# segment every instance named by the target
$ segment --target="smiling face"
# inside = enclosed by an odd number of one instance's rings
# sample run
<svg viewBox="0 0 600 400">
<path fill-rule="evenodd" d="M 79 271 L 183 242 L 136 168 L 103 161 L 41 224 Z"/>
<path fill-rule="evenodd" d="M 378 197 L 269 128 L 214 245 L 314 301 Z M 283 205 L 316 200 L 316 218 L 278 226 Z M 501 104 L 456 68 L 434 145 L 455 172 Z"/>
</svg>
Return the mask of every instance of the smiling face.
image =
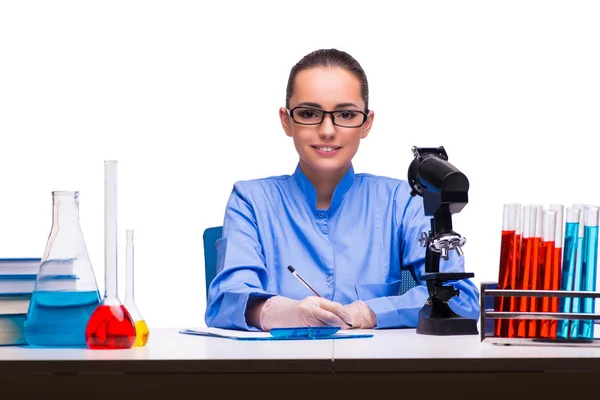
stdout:
<svg viewBox="0 0 600 400">
<path fill-rule="evenodd" d="M 372 110 L 363 126 L 350 128 L 334 125 L 331 116 L 326 113 L 322 123 L 315 125 L 303 125 L 295 122 L 284 108 L 280 108 L 280 119 L 287 136 L 292 137 L 300 159 L 300 167 L 310 180 L 315 183 L 313 179 L 341 178 L 349 168 L 351 161 L 358 149 L 361 140 L 367 136 L 372 125 L 374 114 Z M 351 111 L 365 111 L 365 103 L 361 96 L 360 82 L 356 76 L 343 68 L 316 67 L 300 71 L 296 77 L 293 94 L 289 102 L 290 111 L 296 107 L 305 107 L 328 111 L 339 111 L 334 114 L 337 124 L 356 125 L 347 121 L 355 120 L 360 124 L 364 119 L 362 115 Z M 309 109 L 297 109 L 294 113 L 295 121 L 308 122 L 320 122 L 319 114 Z"/>
</svg>

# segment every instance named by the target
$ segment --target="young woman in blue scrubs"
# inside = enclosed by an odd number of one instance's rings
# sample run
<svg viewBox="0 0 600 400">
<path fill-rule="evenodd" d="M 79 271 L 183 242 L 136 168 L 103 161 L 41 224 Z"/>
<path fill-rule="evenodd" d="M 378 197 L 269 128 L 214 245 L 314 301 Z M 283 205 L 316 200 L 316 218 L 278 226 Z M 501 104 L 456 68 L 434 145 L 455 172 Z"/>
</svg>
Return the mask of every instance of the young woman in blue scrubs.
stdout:
<svg viewBox="0 0 600 400">
<path fill-rule="evenodd" d="M 361 141 L 368 136 L 376 114 L 368 106 L 368 82 L 363 69 L 353 57 L 343 51 L 329 49 L 316 51 L 307 55 L 292 68 L 287 87 L 285 108 L 278 110 L 283 129 L 292 140 L 299 156 L 297 168 L 292 175 L 284 175 L 235 183 L 226 208 L 222 237 L 218 242 L 218 274 L 210 285 L 205 318 L 207 325 L 222 328 L 266 331 L 276 327 L 321 326 L 340 326 L 344 328 L 392 328 L 417 326 L 418 313 L 428 298 L 427 288 L 423 284 L 400 296 L 401 270 L 408 269 L 417 281 L 425 269 L 425 249 L 419 245 L 418 235 L 430 230 L 430 218 L 424 215 L 421 196 L 411 197 L 409 184 L 403 180 L 355 172 L 351 163 Z M 461 293 L 448 303 L 456 313 L 464 317 L 478 319 L 478 288 L 469 280 L 452 282 Z M 464 259 L 451 252 L 450 260 L 440 262 L 440 272 L 464 272 Z M 289 264 L 318 293 L 318 297 L 287 270 Z"/>
</svg>

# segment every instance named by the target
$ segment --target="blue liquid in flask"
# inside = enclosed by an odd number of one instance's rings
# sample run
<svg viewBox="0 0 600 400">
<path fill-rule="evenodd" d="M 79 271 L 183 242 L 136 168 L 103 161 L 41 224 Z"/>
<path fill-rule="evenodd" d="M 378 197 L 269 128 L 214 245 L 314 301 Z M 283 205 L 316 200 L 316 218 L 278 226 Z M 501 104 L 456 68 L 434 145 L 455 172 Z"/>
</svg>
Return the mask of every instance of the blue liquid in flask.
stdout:
<svg viewBox="0 0 600 400">
<path fill-rule="evenodd" d="M 24 334 L 26 341 L 30 346 L 51 347 L 87 347 L 85 335 L 85 331 L 89 318 L 100 303 L 100 295 L 98 291 L 86 291 L 78 292 L 37 291 L 33 294 L 24 327 Z"/>
<path fill-rule="evenodd" d="M 86 347 L 85 331 L 88 320 L 100 302 L 100 296 L 79 222 L 79 192 L 55 191 L 53 195 L 53 210 L 52 227 L 40 265 L 23 330 L 25 340 L 30 346 L 43 347 Z"/>
</svg>

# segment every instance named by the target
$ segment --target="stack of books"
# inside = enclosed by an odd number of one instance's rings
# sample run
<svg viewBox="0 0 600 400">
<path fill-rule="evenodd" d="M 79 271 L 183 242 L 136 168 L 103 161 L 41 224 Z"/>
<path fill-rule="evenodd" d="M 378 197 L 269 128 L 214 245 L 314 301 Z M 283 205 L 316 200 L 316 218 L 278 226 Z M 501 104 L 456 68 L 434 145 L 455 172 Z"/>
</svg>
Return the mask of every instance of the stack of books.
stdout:
<svg viewBox="0 0 600 400">
<path fill-rule="evenodd" d="M 13 258 L 9 259 L 0 259 L 0 345 L 20 345 L 25 344 L 23 333 L 23 327 L 40 265 L 41 259 L 37 258 Z"/>
</svg>

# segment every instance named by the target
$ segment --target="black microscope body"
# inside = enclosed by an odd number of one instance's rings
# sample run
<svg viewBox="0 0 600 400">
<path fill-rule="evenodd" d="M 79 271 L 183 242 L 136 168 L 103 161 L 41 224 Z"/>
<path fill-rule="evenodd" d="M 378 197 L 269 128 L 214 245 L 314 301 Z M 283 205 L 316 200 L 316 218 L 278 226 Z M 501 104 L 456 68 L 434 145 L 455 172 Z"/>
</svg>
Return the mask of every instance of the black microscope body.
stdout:
<svg viewBox="0 0 600 400">
<path fill-rule="evenodd" d="M 419 313 L 417 333 L 432 335 L 459 335 L 478 334 L 476 320 L 462 317 L 452 311 L 448 304 L 449 300 L 458 295 L 459 291 L 452 286 L 445 286 L 444 282 L 474 277 L 473 273 L 439 273 L 440 257 L 447 260 L 450 251 L 455 250 L 459 256 L 464 255 L 461 248 L 467 241 L 452 229 L 452 214 L 460 212 L 468 202 L 469 183 L 467 177 L 447 161 L 448 157 L 444 148 L 422 148 L 412 147 L 415 158 L 408 168 L 408 180 L 412 189 L 411 196 L 419 195 L 423 198 L 424 212 L 426 216 L 431 216 L 431 229 L 428 233 L 422 232 L 418 242 L 426 249 L 425 274 L 419 278 L 427 283 L 429 298 Z"/>
</svg>

